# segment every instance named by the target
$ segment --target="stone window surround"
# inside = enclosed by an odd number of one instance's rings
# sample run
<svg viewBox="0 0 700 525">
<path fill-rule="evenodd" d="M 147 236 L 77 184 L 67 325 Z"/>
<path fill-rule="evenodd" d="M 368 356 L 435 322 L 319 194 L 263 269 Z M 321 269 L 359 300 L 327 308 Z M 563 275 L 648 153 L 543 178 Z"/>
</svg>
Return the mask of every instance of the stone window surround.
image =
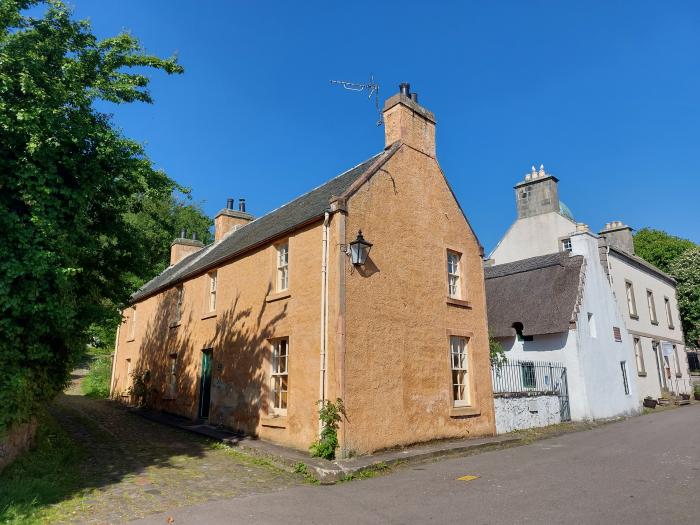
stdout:
<svg viewBox="0 0 700 525">
<path fill-rule="evenodd" d="M 180 326 L 182 320 L 184 305 L 184 283 L 180 283 L 174 287 L 176 302 L 175 308 L 173 312 L 173 317 L 170 323 L 170 328 Z"/>
<path fill-rule="evenodd" d="M 656 325 L 660 324 L 659 323 L 655 305 L 654 292 L 650 289 L 646 289 L 647 298 L 647 302 L 649 311 L 650 319 L 651 324 Z"/>
<path fill-rule="evenodd" d="M 216 312 L 217 303 L 218 281 L 218 271 L 219 270 L 215 269 L 208 272 L 206 281 L 208 286 L 207 287 L 206 299 L 205 306 L 205 312 L 210 314 Z"/>
<path fill-rule="evenodd" d="M 630 392 L 628 376 L 627 365 L 626 361 L 622 360 L 624 361 L 620 361 L 620 365 L 623 382 L 623 386 L 625 394 L 627 396 L 631 395 Z"/>
<path fill-rule="evenodd" d="M 281 293 L 289 290 L 289 256 L 290 248 L 289 237 L 274 244 L 274 254 L 275 260 L 274 264 L 275 272 L 275 277 L 274 281 L 275 285 L 274 289 L 275 293 Z M 285 254 L 285 260 L 282 262 L 282 257 L 283 249 Z"/>
<path fill-rule="evenodd" d="M 559 237 L 558 240 L 559 251 L 562 252 L 567 252 L 572 253 L 572 248 L 571 237 L 572 236 L 568 235 L 567 236 Z M 568 241 L 568 247 L 564 244 Z"/>
<path fill-rule="evenodd" d="M 446 356 L 445 363 L 447 382 L 449 386 L 449 417 L 456 418 L 474 416 L 479 416 L 481 412 L 478 402 L 478 392 L 476 382 L 474 379 L 474 352 L 469 349 L 470 344 L 473 348 L 474 335 L 473 332 L 460 329 L 446 329 Z M 467 339 L 467 364 L 469 388 L 469 395 L 470 405 L 454 407 L 452 383 L 451 341 L 451 337 L 462 337 Z"/>
<path fill-rule="evenodd" d="M 466 283 L 464 277 L 464 268 L 463 257 L 464 255 L 462 251 L 453 246 L 446 246 L 444 252 L 443 268 L 446 273 L 448 268 L 448 255 L 451 253 L 457 254 L 459 258 L 459 271 L 458 275 L 459 281 L 459 295 L 455 297 L 450 296 L 449 289 L 449 275 L 446 275 L 446 280 L 445 284 L 446 288 L 446 303 L 449 305 L 458 307 L 471 309 L 472 305 L 471 301 L 467 300 L 467 294 Z"/>
<path fill-rule="evenodd" d="M 670 297 L 664 296 L 664 300 L 665 308 L 667 319 L 668 327 L 671 331 L 675 329 L 675 325 L 673 321 L 673 317 L 671 307 L 671 303 L 669 298 Z"/>
<path fill-rule="evenodd" d="M 270 351 L 270 371 L 269 375 L 270 391 L 270 399 L 268 407 L 268 415 L 272 418 L 286 418 L 289 406 L 289 373 L 290 339 L 287 335 L 268 339 Z M 271 398 L 274 391 L 272 384 L 275 378 L 284 376 L 287 378 L 286 385 L 286 408 L 276 408 L 274 405 L 275 401 Z M 275 372 L 274 361 L 275 346 L 282 341 L 286 341 L 285 367 L 283 373 Z"/>
<path fill-rule="evenodd" d="M 129 318 L 129 325 L 127 338 L 127 342 L 135 341 L 136 323 L 137 319 L 136 318 L 136 305 L 131 306 L 131 315 Z"/>
<path fill-rule="evenodd" d="M 447 290 L 447 297 L 453 299 L 462 299 L 462 253 L 448 248 L 446 252 Z"/>
<path fill-rule="evenodd" d="M 625 286 L 626 298 L 628 307 L 628 311 L 630 318 L 637 320 L 639 319 L 638 311 L 636 303 L 636 299 L 634 291 L 634 286 L 631 280 L 625 279 Z"/>
<path fill-rule="evenodd" d="M 633 345 L 635 356 L 635 361 L 637 368 L 638 376 L 642 377 L 646 377 L 647 375 L 645 367 L 641 337 L 635 336 L 633 338 Z"/>
</svg>

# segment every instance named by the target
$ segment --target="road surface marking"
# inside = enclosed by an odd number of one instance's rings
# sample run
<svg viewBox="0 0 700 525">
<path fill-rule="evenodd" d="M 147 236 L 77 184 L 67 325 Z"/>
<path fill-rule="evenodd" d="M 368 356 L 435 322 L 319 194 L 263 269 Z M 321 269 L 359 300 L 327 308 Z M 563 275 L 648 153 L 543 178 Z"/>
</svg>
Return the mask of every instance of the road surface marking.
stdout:
<svg viewBox="0 0 700 525">
<path fill-rule="evenodd" d="M 464 481 L 471 481 L 479 478 L 479 476 L 471 475 L 467 475 L 457 478 L 457 480 Z"/>
</svg>

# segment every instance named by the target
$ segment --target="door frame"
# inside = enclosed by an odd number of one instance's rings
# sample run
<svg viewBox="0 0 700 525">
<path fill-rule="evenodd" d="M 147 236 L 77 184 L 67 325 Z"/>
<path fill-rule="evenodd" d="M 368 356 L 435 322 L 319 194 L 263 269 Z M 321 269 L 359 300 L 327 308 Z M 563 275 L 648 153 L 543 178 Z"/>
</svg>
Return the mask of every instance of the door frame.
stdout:
<svg viewBox="0 0 700 525">
<path fill-rule="evenodd" d="M 201 350 L 200 372 L 199 383 L 199 387 L 198 410 L 197 414 L 198 418 L 208 420 L 210 414 L 212 378 L 212 372 L 213 348 L 206 348 Z M 208 372 L 208 384 L 205 384 L 205 373 Z M 205 359 L 207 362 L 209 368 L 205 369 Z M 206 402 L 205 399 L 205 391 L 206 393 Z"/>
</svg>

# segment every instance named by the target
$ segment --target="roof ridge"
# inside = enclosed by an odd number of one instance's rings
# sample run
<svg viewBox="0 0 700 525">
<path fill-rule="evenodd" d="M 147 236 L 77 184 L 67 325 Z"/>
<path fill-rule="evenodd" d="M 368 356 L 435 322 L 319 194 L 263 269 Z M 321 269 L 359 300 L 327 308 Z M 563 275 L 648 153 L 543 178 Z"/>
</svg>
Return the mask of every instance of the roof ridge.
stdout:
<svg viewBox="0 0 700 525">
<path fill-rule="evenodd" d="M 263 218 L 287 206 L 309 194 L 317 190 L 343 176 L 355 169 L 368 162 L 377 158 L 386 151 L 384 150 L 361 162 L 330 179 L 300 195 L 283 204 L 263 215 L 251 221 L 251 223 Z"/>
<path fill-rule="evenodd" d="M 174 265 L 169 267 L 139 288 L 130 298 L 130 303 L 134 303 L 188 278 L 193 277 L 246 252 L 257 248 L 318 219 L 330 207 L 332 199 L 338 194 L 342 194 L 360 178 L 367 173 L 376 171 L 396 150 L 396 143 L 390 147 L 319 185 L 233 231 L 193 254 L 189 255 Z"/>
<path fill-rule="evenodd" d="M 545 268 L 553 266 L 560 266 L 564 267 L 569 266 L 569 263 L 575 259 L 583 258 L 583 255 L 573 254 L 566 252 L 554 252 L 554 253 L 531 257 L 497 265 L 484 267 L 484 273 L 485 279 L 496 278 Z"/>
<path fill-rule="evenodd" d="M 645 259 L 635 254 L 630 253 L 614 246 L 609 246 L 610 251 L 616 252 L 622 256 L 630 259 L 646 267 L 650 270 L 658 274 L 660 277 L 677 282 L 674 276 L 667 273 L 660 269 L 656 266 Z"/>
</svg>

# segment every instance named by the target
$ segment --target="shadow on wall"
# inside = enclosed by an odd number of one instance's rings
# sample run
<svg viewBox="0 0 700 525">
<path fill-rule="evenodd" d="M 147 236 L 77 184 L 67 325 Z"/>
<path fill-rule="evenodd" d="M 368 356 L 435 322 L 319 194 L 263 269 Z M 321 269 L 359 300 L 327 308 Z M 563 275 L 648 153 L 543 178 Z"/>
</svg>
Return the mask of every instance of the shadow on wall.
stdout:
<svg viewBox="0 0 700 525">
<path fill-rule="evenodd" d="M 364 265 L 359 266 L 355 267 L 358 273 L 363 277 L 370 277 L 376 273 L 380 272 L 380 269 L 376 265 L 369 255 L 368 255 Z"/>
<path fill-rule="evenodd" d="M 526 339 L 521 342 L 523 352 L 551 352 L 565 350 L 568 340 L 569 332 L 561 332 L 563 333 L 543 334 L 535 336 L 531 339 Z M 513 350 L 518 340 L 515 336 L 505 338 L 501 339 L 503 347 L 506 352 Z M 547 359 L 546 355 L 536 357 L 539 359 Z"/>
<path fill-rule="evenodd" d="M 143 403 L 146 407 L 194 419 L 200 418 L 201 402 L 207 395 L 203 392 L 202 361 L 205 351 L 210 357 L 210 371 L 208 417 L 210 423 L 246 433 L 253 433 L 258 425 L 261 411 L 267 411 L 270 390 L 268 369 L 270 365 L 270 350 L 269 339 L 275 336 L 275 326 L 288 315 L 286 305 L 271 317 L 267 312 L 268 305 L 263 298 L 258 308 L 241 306 L 240 293 L 227 309 L 218 309 L 215 319 L 198 320 L 191 315 L 176 324 L 177 290 L 173 289 L 165 294 L 155 314 L 150 321 L 140 347 L 140 358 L 136 367 L 136 373 L 147 378 Z M 202 330 L 200 337 L 195 337 L 192 330 Z M 269 285 L 265 297 L 271 292 Z M 213 326 L 213 330 L 208 328 L 208 322 Z"/>
</svg>

